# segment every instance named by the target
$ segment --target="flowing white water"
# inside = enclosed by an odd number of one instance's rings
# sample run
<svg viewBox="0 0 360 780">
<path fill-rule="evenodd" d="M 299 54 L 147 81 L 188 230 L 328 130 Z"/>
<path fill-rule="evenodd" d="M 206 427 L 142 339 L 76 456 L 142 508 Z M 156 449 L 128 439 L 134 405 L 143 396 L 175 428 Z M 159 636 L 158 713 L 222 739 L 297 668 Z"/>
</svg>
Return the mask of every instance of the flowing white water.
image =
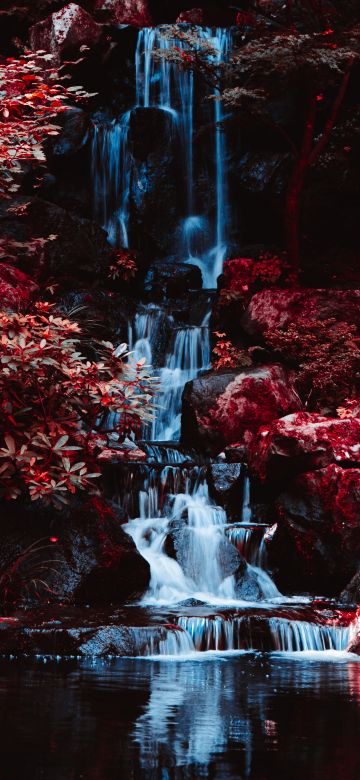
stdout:
<svg viewBox="0 0 360 780">
<path fill-rule="evenodd" d="M 94 207 L 95 217 L 107 232 L 110 243 L 116 246 L 129 247 L 128 232 L 130 184 L 131 176 L 130 154 L 128 141 L 129 133 L 130 112 L 125 112 L 119 121 L 113 121 L 105 125 L 98 123 L 94 125 L 93 136 L 92 167 L 92 173 L 94 192 Z"/>
<path fill-rule="evenodd" d="M 197 197 L 194 170 L 194 75 L 192 71 L 180 68 L 160 56 L 175 45 L 185 51 L 187 44 L 181 39 L 168 40 L 161 29 L 145 28 L 139 31 L 135 57 L 136 79 L 136 101 L 134 107 L 157 107 L 171 114 L 174 125 L 174 140 L 180 143 L 180 152 L 183 159 L 182 172 L 183 181 L 176 184 L 184 189 L 185 197 L 185 214 L 179 214 L 179 233 L 181 237 L 179 248 L 179 260 L 198 265 L 202 273 L 204 288 L 214 288 L 222 267 L 226 252 L 227 232 L 229 212 L 227 178 L 225 130 L 222 123 L 223 117 L 221 100 L 213 100 L 213 159 L 208 172 L 209 182 L 209 191 L 214 191 L 214 215 L 209 221 L 209 215 L 194 212 Z M 134 163 L 129 136 L 131 110 L 109 123 L 98 123 L 94 125 L 92 161 L 95 216 L 108 232 L 109 239 L 114 245 L 127 247 L 129 243 L 129 228 L 131 208 L 130 191 Z M 231 30 L 221 28 L 213 29 L 197 27 L 197 35 L 200 43 L 205 42 L 211 45 L 213 52 L 212 59 L 219 63 L 227 58 L 232 45 Z M 213 89 L 213 95 L 218 98 L 218 89 Z"/>
<path fill-rule="evenodd" d="M 204 469 L 198 470 L 198 477 L 195 482 L 190 472 L 184 492 L 175 492 L 160 508 L 159 503 L 159 481 L 165 485 L 169 472 L 182 470 L 177 467 L 166 466 L 156 481 L 150 480 L 145 490 L 139 495 L 140 517 L 129 522 L 125 529 L 133 539 L 139 552 L 150 563 L 151 575 L 150 588 L 144 599 L 144 603 L 160 605 L 174 604 L 192 597 L 210 603 L 245 603 L 238 595 L 238 582 L 240 561 L 232 551 L 232 546 L 227 542 L 225 533 L 227 518 L 225 510 L 217 506 L 210 498 Z M 278 599 L 281 595 L 266 571 L 249 563 L 245 575 L 251 578 L 264 600 Z M 169 541 L 177 557 L 169 555 Z"/>
<path fill-rule="evenodd" d="M 160 393 L 158 399 L 158 413 L 152 427 L 151 438 L 154 441 L 178 440 L 180 438 L 182 394 L 186 383 L 192 380 L 202 371 L 210 368 L 210 354 L 208 317 L 206 317 L 201 326 L 182 327 L 174 331 L 174 341 L 172 349 L 166 357 L 165 365 L 160 371 Z"/>
<path fill-rule="evenodd" d="M 310 623 L 303 621 L 291 621 L 274 617 L 269 620 L 269 625 L 272 637 L 276 650 L 287 652 L 302 651 L 319 651 L 330 650 L 345 651 L 348 645 L 350 630 L 348 627 L 327 626 Z"/>
<path fill-rule="evenodd" d="M 257 650 L 265 649 L 270 651 L 293 652 L 323 651 L 328 650 L 345 651 L 348 643 L 349 635 L 349 628 L 345 627 L 320 625 L 304 621 L 273 617 L 250 618 L 246 616 L 227 618 L 220 616 L 213 617 L 178 617 L 178 625 L 189 634 L 196 650 L 200 651 L 215 650 L 219 651 L 230 650 L 252 649 Z"/>
</svg>

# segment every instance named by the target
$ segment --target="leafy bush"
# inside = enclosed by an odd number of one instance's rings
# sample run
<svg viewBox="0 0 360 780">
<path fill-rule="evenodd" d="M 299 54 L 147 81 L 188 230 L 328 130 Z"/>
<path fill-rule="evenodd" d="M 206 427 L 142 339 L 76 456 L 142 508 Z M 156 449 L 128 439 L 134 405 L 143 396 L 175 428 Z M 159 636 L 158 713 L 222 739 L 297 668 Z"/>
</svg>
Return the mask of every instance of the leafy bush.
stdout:
<svg viewBox="0 0 360 780">
<path fill-rule="evenodd" d="M 64 79 L 53 65 L 53 55 L 42 52 L 26 52 L 19 59 L 9 58 L 0 62 L 0 89 L 1 95 L 0 128 L 0 198 L 8 198 L 18 191 L 17 175 L 21 170 L 22 162 L 30 162 L 40 164 L 46 163 L 42 144 L 47 137 L 58 135 L 60 129 L 53 122 L 57 115 L 67 109 L 69 99 L 82 100 L 91 96 L 80 87 L 68 87 L 60 82 Z"/>
<path fill-rule="evenodd" d="M 223 278 L 223 286 L 220 292 L 219 304 L 225 306 L 235 301 L 245 301 L 251 297 L 254 293 L 263 288 L 282 283 L 290 284 L 293 280 L 289 271 L 289 267 L 284 256 L 280 256 L 276 255 L 271 252 L 265 252 L 256 260 L 249 258 L 236 258 L 228 260 L 224 263 Z"/>
<path fill-rule="evenodd" d="M 110 342 L 98 342 L 96 346 L 100 359 L 88 360 L 78 350 L 80 331 L 79 325 L 52 313 L 52 304 L 38 302 L 31 314 L 1 313 L 0 372 L 1 409 L 0 430 L 0 494 L 7 499 L 15 499 L 24 494 L 35 500 L 40 499 L 60 505 L 66 502 L 66 493 L 92 489 L 93 479 L 99 475 L 95 462 L 96 458 L 106 447 L 108 433 L 115 432 L 122 436 L 139 426 L 142 421 L 152 419 L 154 384 L 143 359 L 137 363 L 128 359 L 127 345 L 123 344 L 117 350 Z M 106 428 L 107 420 L 114 420 L 111 431 Z"/>
<path fill-rule="evenodd" d="M 277 329 L 266 333 L 266 342 L 294 365 L 298 369 L 297 380 L 299 390 L 309 406 L 324 412 L 335 410 L 336 406 L 343 403 L 345 399 L 353 397 L 359 382 L 360 362 L 359 336 L 356 326 L 345 322 L 339 322 L 334 318 L 309 320 L 300 316 L 295 322 L 290 323 L 285 330 Z"/>
<path fill-rule="evenodd" d="M 252 360 L 248 351 L 240 349 L 237 347 L 227 338 L 225 333 L 215 332 L 214 334 L 217 339 L 212 351 L 213 357 L 212 366 L 214 370 L 220 370 L 228 368 L 248 367 L 252 365 Z"/>
</svg>

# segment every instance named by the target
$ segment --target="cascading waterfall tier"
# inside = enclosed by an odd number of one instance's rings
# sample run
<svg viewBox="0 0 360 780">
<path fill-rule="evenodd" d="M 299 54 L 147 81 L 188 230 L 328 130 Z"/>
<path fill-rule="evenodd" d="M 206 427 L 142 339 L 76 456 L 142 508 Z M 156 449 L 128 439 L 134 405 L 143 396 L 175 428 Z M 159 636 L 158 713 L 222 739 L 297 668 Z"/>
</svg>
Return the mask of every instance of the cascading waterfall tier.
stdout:
<svg viewBox="0 0 360 780">
<path fill-rule="evenodd" d="M 139 517 L 129 522 L 126 529 L 134 541 L 139 551 L 150 564 L 151 572 L 150 589 L 145 598 L 145 603 L 161 605 L 172 604 L 191 598 L 213 603 L 244 602 L 238 594 L 238 572 L 244 568 L 241 559 L 227 540 L 226 532 L 228 528 L 226 512 L 210 498 L 206 475 L 206 467 L 185 468 L 169 465 L 160 469 L 151 468 L 139 496 Z M 246 570 L 264 599 L 278 599 L 280 594 L 266 571 L 249 561 Z"/>
<path fill-rule="evenodd" d="M 160 307 L 150 304 L 139 309 L 135 316 L 134 322 L 129 324 L 128 342 L 133 358 L 137 361 L 144 358 L 148 364 L 152 364 L 160 385 L 157 401 L 157 414 L 152 424 L 144 426 L 143 437 L 154 442 L 178 441 L 180 437 L 182 396 L 185 384 L 193 379 L 201 372 L 210 368 L 210 351 L 209 328 L 210 312 L 206 314 L 200 324 L 176 326 L 173 317 Z M 157 368 L 157 347 L 165 330 L 168 334 L 169 344 L 162 364 Z M 174 451 L 171 458 L 175 458 Z"/>
<path fill-rule="evenodd" d="M 350 632 L 348 627 L 320 625 L 300 620 L 292 620 L 278 617 L 262 618 L 244 616 L 227 619 L 221 616 L 212 617 L 179 617 L 178 626 L 189 634 L 196 650 L 200 651 L 213 650 L 219 651 L 240 650 L 260 650 L 288 652 L 323 651 L 328 650 L 345 651 L 348 645 Z"/>
<path fill-rule="evenodd" d="M 179 215 L 179 225 L 178 260 L 196 265 L 201 269 L 204 288 L 214 288 L 226 254 L 229 217 L 225 130 L 222 124 L 223 115 L 221 100 L 202 101 L 212 115 L 213 131 L 212 162 L 206 176 L 210 177 L 207 190 L 215 192 L 214 211 L 210 214 L 202 212 L 201 196 L 197 196 L 197 184 L 194 169 L 194 75 L 192 71 L 180 68 L 165 59 L 166 51 L 174 46 L 185 51 L 186 43 L 180 39 L 168 39 L 165 28 L 145 28 L 139 31 L 135 57 L 136 81 L 136 102 L 134 108 L 140 107 L 147 108 L 156 107 L 171 114 L 174 130 L 174 138 L 180 147 L 183 163 L 180 167 L 183 173 L 183 181 L 177 183 L 185 193 L 185 204 L 184 213 Z M 95 216 L 107 231 L 109 239 L 114 245 L 128 247 L 131 218 L 130 188 L 134 165 L 129 132 L 131 113 L 128 109 L 120 118 L 106 123 L 100 121 L 94 124 L 92 162 Z M 231 30 L 219 28 L 215 29 L 197 27 L 196 31 L 199 47 L 204 43 L 211 46 L 213 61 L 225 61 L 232 47 Z M 218 98 L 218 90 L 214 88 L 213 96 Z M 210 123 L 211 117 L 205 116 L 206 123 Z"/>
</svg>

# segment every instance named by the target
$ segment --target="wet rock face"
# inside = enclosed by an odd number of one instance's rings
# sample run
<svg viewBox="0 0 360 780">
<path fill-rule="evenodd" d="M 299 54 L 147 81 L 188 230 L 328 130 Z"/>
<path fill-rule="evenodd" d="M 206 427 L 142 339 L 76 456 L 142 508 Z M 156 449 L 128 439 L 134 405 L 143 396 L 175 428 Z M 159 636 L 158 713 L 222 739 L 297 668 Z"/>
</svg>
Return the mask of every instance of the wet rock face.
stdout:
<svg viewBox="0 0 360 780">
<path fill-rule="evenodd" d="M 225 446 L 234 443 L 244 443 L 248 445 L 260 426 L 265 424 L 292 411 L 301 410 L 301 402 L 293 386 L 291 379 L 280 365 L 272 365 L 261 368 L 241 371 L 208 372 L 186 385 L 183 397 L 182 440 L 185 445 L 199 446 L 211 452 L 217 452 Z"/>
<path fill-rule="evenodd" d="M 198 267 L 190 264 L 180 263 L 175 264 L 158 262 L 152 265 L 147 274 L 145 280 L 145 291 L 151 295 L 152 300 L 163 300 L 164 296 L 168 298 L 178 298 L 185 294 L 190 290 L 194 290 L 201 289 L 201 273 Z"/>
<path fill-rule="evenodd" d="M 30 48 L 34 51 L 42 49 L 52 53 L 57 62 L 61 62 L 65 56 L 78 52 L 81 46 L 95 46 L 100 40 L 102 29 L 94 20 L 91 15 L 80 6 L 75 3 L 70 3 L 57 11 L 51 14 L 45 19 L 39 22 L 30 28 L 29 35 Z"/>
<path fill-rule="evenodd" d="M 267 330 L 271 331 L 276 328 L 284 328 L 299 318 L 322 319 L 334 318 L 340 321 L 346 321 L 360 326 L 360 290 L 314 290 L 308 289 L 295 291 L 291 290 L 268 289 L 257 293 L 253 296 L 242 319 L 242 324 L 247 333 L 253 336 L 264 336 Z"/>
<path fill-rule="evenodd" d="M 94 11 L 96 16 L 103 21 L 108 21 L 114 24 L 127 24 L 142 27 L 151 26 L 152 22 L 150 14 L 147 0 L 95 0 Z"/>
<path fill-rule="evenodd" d="M 239 569 L 236 575 L 236 586 L 235 588 L 236 598 L 246 601 L 262 601 L 264 597 L 262 590 L 255 576 L 249 567 L 245 567 L 243 570 Z"/>
<path fill-rule="evenodd" d="M 14 604 L 29 601 L 33 603 L 62 602 L 84 604 L 101 604 L 120 603 L 128 599 L 142 595 L 147 588 L 150 578 L 149 565 L 137 551 L 133 542 L 123 530 L 118 519 L 110 510 L 96 499 L 82 508 L 70 509 L 59 514 L 53 511 L 20 505 L 4 507 L 1 532 L 0 576 L 9 590 L 9 597 Z"/>
<path fill-rule="evenodd" d="M 56 137 L 51 145 L 51 154 L 54 159 L 63 163 L 67 158 L 71 158 L 72 162 L 75 156 L 84 145 L 89 127 L 89 116 L 83 109 L 76 107 L 72 107 L 61 115 L 57 124 L 61 123 L 62 127 L 60 134 Z"/>
<path fill-rule="evenodd" d="M 216 501 L 217 501 L 228 510 L 237 513 L 240 511 L 242 496 L 243 481 L 242 480 L 242 463 L 214 463 L 209 468 L 209 485 L 211 493 Z"/>
<path fill-rule="evenodd" d="M 129 140 L 132 147 L 133 159 L 130 199 L 131 204 L 130 225 L 134 243 L 140 250 L 144 249 L 151 257 L 170 256 L 174 249 L 174 237 L 177 226 L 181 196 L 177 183 L 179 179 L 177 172 L 177 158 L 175 146 L 173 142 L 173 118 L 169 112 L 162 109 L 152 107 L 146 108 L 138 107 L 131 112 Z"/>
<path fill-rule="evenodd" d="M 349 466 L 360 462 L 360 420 L 356 418 L 346 419 L 337 419 L 327 418 L 315 413 L 300 412 L 289 415 L 273 422 L 268 426 L 261 429 L 252 443 L 249 454 L 249 463 L 253 472 L 262 479 L 275 480 L 282 480 L 298 473 L 326 467 L 331 463 L 336 463 Z"/>
<path fill-rule="evenodd" d="M 302 474 L 285 487 L 278 500 L 278 523 L 276 531 L 268 544 L 269 561 L 271 566 L 277 569 L 276 582 L 280 590 L 295 592 L 308 591 L 319 594 L 336 595 L 344 588 L 358 570 L 360 555 L 360 468 L 343 469 L 331 463 L 325 468 Z"/>
</svg>

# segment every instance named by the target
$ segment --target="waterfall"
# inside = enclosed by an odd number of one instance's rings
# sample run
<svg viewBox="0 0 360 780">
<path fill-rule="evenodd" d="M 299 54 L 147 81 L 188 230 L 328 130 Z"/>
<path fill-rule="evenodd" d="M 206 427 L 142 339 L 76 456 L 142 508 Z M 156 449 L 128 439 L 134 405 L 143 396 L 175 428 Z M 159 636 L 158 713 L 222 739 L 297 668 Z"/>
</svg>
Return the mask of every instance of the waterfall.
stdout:
<svg viewBox="0 0 360 780">
<path fill-rule="evenodd" d="M 227 518 L 225 510 L 215 504 L 210 497 L 206 477 L 206 468 L 196 467 L 189 470 L 176 466 L 166 466 L 160 470 L 152 469 L 139 495 L 139 517 L 129 522 L 124 528 L 134 541 L 139 552 L 150 563 L 151 575 L 150 589 L 145 598 L 145 603 L 165 605 L 193 598 L 212 603 L 244 603 L 237 595 L 237 576 L 241 560 L 232 551 L 232 545 L 226 540 Z M 248 562 L 245 574 L 253 580 L 264 600 L 278 599 L 281 595 L 267 572 L 259 566 Z M 174 487 L 174 493 L 170 493 L 169 488 Z"/>
<path fill-rule="evenodd" d="M 303 621 L 291 621 L 278 618 L 270 618 L 269 624 L 272 637 L 276 650 L 287 652 L 300 651 L 316 651 L 333 650 L 342 651 L 346 650 L 349 640 L 349 635 L 350 631 L 348 627 L 339 627 L 319 625 L 310 623 Z"/>
<path fill-rule="evenodd" d="M 128 143 L 130 112 L 126 112 L 119 121 L 113 121 L 109 124 L 103 125 L 96 123 L 93 130 L 92 167 L 92 172 L 94 195 L 94 216 L 107 232 L 109 242 L 116 246 L 129 247 L 128 234 L 130 179 L 131 174 L 130 155 Z"/>
<path fill-rule="evenodd" d="M 173 348 L 166 357 L 165 365 L 160 371 L 160 394 L 157 401 L 158 412 L 152 426 L 151 437 L 153 441 L 163 441 L 176 440 L 180 439 L 181 421 L 181 412 L 182 396 L 185 384 L 195 378 L 199 372 L 210 368 L 210 353 L 208 319 L 206 317 L 202 325 L 196 326 L 181 327 L 175 331 Z"/>
<path fill-rule="evenodd" d="M 231 541 L 250 564 L 265 569 L 266 567 L 266 548 L 264 540 L 265 530 L 268 526 L 257 528 L 255 524 L 252 528 L 248 528 L 241 525 L 231 524 L 226 530 L 227 538 Z"/>
<path fill-rule="evenodd" d="M 202 198 L 197 195 L 197 184 L 194 169 L 194 75 L 192 71 L 180 68 L 159 55 L 163 54 L 174 45 L 179 49 L 186 50 L 186 42 L 180 39 L 168 40 L 163 29 L 145 28 L 139 31 L 135 55 L 136 83 L 136 101 L 134 107 L 156 107 L 171 113 L 184 164 L 180 167 L 183 172 L 180 184 L 185 194 L 185 214 L 179 214 L 179 233 L 181 237 L 178 249 L 178 259 L 198 266 L 202 273 L 204 288 L 214 288 L 221 270 L 226 252 L 227 229 L 229 220 L 225 132 L 222 123 L 223 117 L 221 100 L 213 99 L 213 158 L 210 172 L 209 191 L 215 190 L 214 217 L 200 211 Z M 129 138 L 131 108 L 119 118 L 107 123 L 95 122 L 93 136 L 92 163 L 95 217 L 105 227 L 111 244 L 127 247 L 129 243 L 130 216 L 131 212 L 130 195 L 130 186 L 134 165 Z M 214 53 L 212 59 L 219 63 L 228 57 L 232 43 L 230 30 L 220 28 L 214 29 L 197 27 L 196 30 L 200 46 L 203 41 L 210 44 Z M 212 94 L 218 98 L 220 92 L 215 88 Z M 203 109 L 207 114 L 205 101 Z"/>
<path fill-rule="evenodd" d="M 143 557 L 149 562 L 151 569 L 150 589 L 145 602 L 162 604 L 175 603 L 191 597 L 209 601 L 217 597 L 236 598 L 233 577 L 224 577 L 220 558 L 221 546 L 226 518 L 225 511 L 210 501 L 206 480 L 201 470 L 199 478 L 192 487 L 189 480 L 184 493 L 177 492 L 164 507 L 163 516 L 159 517 L 159 507 L 149 490 L 141 505 L 142 511 L 139 519 L 131 521 L 126 528 Z M 166 553 L 166 540 L 174 533 L 181 563 Z"/>
<path fill-rule="evenodd" d="M 178 617 L 178 625 L 189 634 L 196 650 L 203 652 L 209 650 L 225 651 L 234 650 L 262 650 L 288 652 L 323 651 L 327 650 L 346 651 L 349 635 L 349 628 L 334 626 L 326 626 L 299 620 L 292 620 L 284 618 L 249 617 L 245 616 L 225 618 L 221 616 L 213 617 Z"/>
</svg>

